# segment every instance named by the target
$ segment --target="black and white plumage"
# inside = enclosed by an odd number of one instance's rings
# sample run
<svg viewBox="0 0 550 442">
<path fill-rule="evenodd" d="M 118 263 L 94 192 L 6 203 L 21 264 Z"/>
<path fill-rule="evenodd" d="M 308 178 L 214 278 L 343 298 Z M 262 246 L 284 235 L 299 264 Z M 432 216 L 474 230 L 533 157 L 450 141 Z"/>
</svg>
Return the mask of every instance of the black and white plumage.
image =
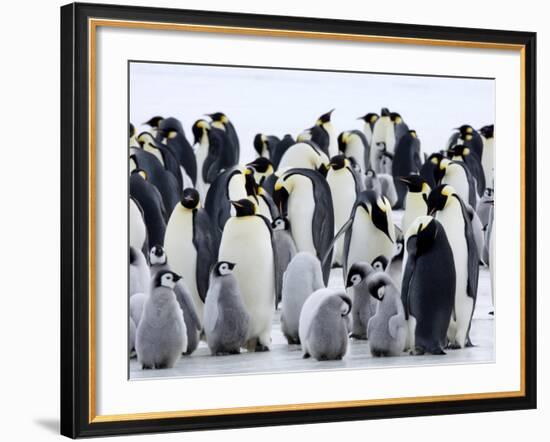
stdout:
<svg viewBox="0 0 550 442">
<path fill-rule="evenodd" d="M 275 170 L 277 170 L 281 159 L 290 146 L 297 144 L 295 140 L 290 134 L 286 134 L 276 146 L 274 151 L 270 159 L 272 163 Z"/>
<path fill-rule="evenodd" d="M 415 130 L 410 130 L 402 136 L 396 144 L 392 164 L 392 173 L 397 194 L 397 200 L 392 207 L 398 209 L 403 207 L 405 196 L 407 192 L 407 188 L 405 184 L 399 180 L 399 178 L 418 173 L 422 165 L 420 141 Z"/>
<path fill-rule="evenodd" d="M 164 249 L 161 245 L 157 244 L 152 247 L 150 251 L 149 256 L 150 271 L 151 279 L 154 279 L 155 275 L 160 271 L 170 270 L 168 263 L 167 256 Z"/>
<path fill-rule="evenodd" d="M 452 186 L 462 200 L 474 208 L 477 207 L 477 195 L 475 181 L 466 164 L 460 161 L 452 161 L 448 159 L 442 159 L 438 168 L 444 173 L 439 184 L 446 184 Z"/>
<path fill-rule="evenodd" d="M 456 161 L 461 161 L 465 163 L 470 173 L 475 180 L 476 190 L 479 196 L 482 196 L 486 188 L 485 174 L 480 160 L 475 153 L 472 152 L 471 149 L 464 145 L 455 145 L 448 149 L 448 155 L 451 160 Z"/>
<path fill-rule="evenodd" d="M 237 133 L 233 124 L 228 117 L 224 113 L 220 112 L 216 112 L 208 115 L 212 120 L 212 127 L 223 130 L 226 134 L 229 142 L 227 148 L 231 150 L 231 154 L 235 161 L 234 165 L 238 163 L 240 156 L 240 146 L 239 139 Z"/>
<path fill-rule="evenodd" d="M 179 162 L 174 152 L 165 145 L 158 141 L 148 132 L 143 132 L 136 138 L 142 150 L 150 153 L 155 156 L 164 169 L 170 172 L 177 180 L 179 188 L 183 188 L 183 179 L 180 168 Z"/>
<path fill-rule="evenodd" d="M 363 116 L 358 118 L 358 119 L 363 121 L 364 122 L 364 126 L 363 131 L 365 135 L 370 146 L 372 142 L 372 138 L 374 126 L 375 122 L 378 120 L 379 116 L 377 113 L 368 113 Z"/>
<path fill-rule="evenodd" d="M 187 139 L 182 125 L 180 121 L 173 117 L 169 117 L 160 121 L 159 126 L 159 133 L 167 147 L 175 155 L 182 170 L 183 182 L 184 187 L 195 186 L 197 175 L 197 168 L 196 159 L 192 147 Z"/>
<path fill-rule="evenodd" d="M 369 263 L 365 262 L 356 262 L 350 268 L 346 278 L 346 289 L 353 302 L 352 307 L 352 327 L 350 336 L 356 339 L 365 340 L 368 338 L 367 333 L 367 328 L 369 320 L 376 312 L 376 305 L 374 300 L 370 295 L 367 284 L 368 279 L 375 271 Z"/>
<path fill-rule="evenodd" d="M 423 163 L 419 173 L 422 178 L 427 182 L 431 189 L 437 186 L 441 177 L 441 173 L 439 167 L 440 163 L 445 157 L 440 153 L 431 153 L 427 158 L 425 162 Z"/>
<path fill-rule="evenodd" d="M 272 221 L 273 237 L 273 246 L 276 252 L 276 261 L 275 265 L 276 277 L 276 306 L 280 303 L 282 296 L 282 291 L 284 274 L 289 264 L 297 253 L 297 249 L 291 233 L 290 221 L 285 217 L 277 217 Z"/>
<path fill-rule="evenodd" d="M 278 173 L 282 175 L 286 170 L 294 168 L 300 168 L 314 170 L 321 170 L 328 167 L 329 158 L 314 142 L 305 140 L 306 141 L 299 141 L 293 145 L 288 147 L 280 159 L 277 168 Z"/>
<path fill-rule="evenodd" d="M 279 138 L 273 135 L 266 135 L 259 132 L 254 138 L 253 145 L 258 157 L 262 157 L 270 160 L 273 156 L 277 145 L 281 142 Z"/>
<path fill-rule="evenodd" d="M 364 133 L 358 130 L 341 132 L 338 138 L 338 143 L 339 151 L 347 157 L 353 160 L 359 168 L 362 174 L 370 168 L 370 145 Z"/>
<path fill-rule="evenodd" d="M 311 253 L 321 260 L 329 253 L 330 257 L 322 263 L 324 283 L 328 283 L 332 258 L 331 243 L 334 233 L 334 213 L 329 185 L 321 174 L 317 171 L 305 169 L 290 169 L 280 177 L 275 186 L 274 200 L 281 209 L 281 214 L 286 215 L 290 221 L 292 235 L 298 251 L 306 251 Z"/>
<path fill-rule="evenodd" d="M 328 132 L 321 126 L 315 125 L 299 134 L 297 138 L 297 142 L 302 142 L 306 141 L 314 143 L 317 148 L 321 151 L 328 157 L 330 157 L 329 147 L 330 141 L 330 137 Z"/>
<path fill-rule="evenodd" d="M 472 152 L 476 154 L 479 159 L 483 158 L 483 141 L 478 131 L 475 130 L 470 124 L 464 124 L 454 130 L 457 131 L 453 133 L 449 139 L 447 146 L 449 148 L 457 144 L 462 144 L 470 148 Z"/>
</svg>

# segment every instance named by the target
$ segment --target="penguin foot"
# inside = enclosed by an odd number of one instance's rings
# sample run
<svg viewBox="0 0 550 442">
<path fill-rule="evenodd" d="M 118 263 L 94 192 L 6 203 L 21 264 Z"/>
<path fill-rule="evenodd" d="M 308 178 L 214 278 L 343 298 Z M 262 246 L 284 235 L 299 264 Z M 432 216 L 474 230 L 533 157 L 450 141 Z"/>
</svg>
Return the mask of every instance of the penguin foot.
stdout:
<svg viewBox="0 0 550 442">
<path fill-rule="evenodd" d="M 440 348 L 436 348 L 429 352 L 433 355 L 446 355 L 445 351 L 444 351 Z"/>
<path fill-rule="evenodd" d="M 469 337 L 468 337 L 466 342 L 465 345 L 466 348 L 475 347 L 475 346 L 471 341 Z"/>
<path fill-rule="evenodd" d="M 143 370 L 149 370 L 153 368 L 152 365 L 149 365 L 143 364 L 142 367 Z"/>
<path fill-rule="evenodd" d="M 254 351 L 257 352 L 263 352 L 270 351 L 269 347 L 258 342 L 255 347 Z"/>
<path fill-rule="evenodd" d="M 453 343 L 449 342 L 445 348 L 451 350 L 457 350 L 462 348 L 459 344 L 455 343 Z"/>
<path fill-rule="evenodd" d="M 366 335 L 362 335 L 354 333 L 352 333 L 348 336 L 351 338 L 359 340 L 367 340 L 367 336 Z"/>
<path fill-rule="evenodd" d="M 289 345 L 299 345 L 300 343 L 300 339 L 296 337 L 288 336 L 286 336 L 287 341 Z"/>
<path fill-rule="evenodd" d="M 423 348 L 417 347 L 415 349 L 411 351 L 411 355 L 415 355 L 418 356 L 423 355 L 425 354 L 425 350 Z"/>
<path fill-rule="evenodd" d="M 307 359 L 310 358 L 310 354 L 308 353 L 304 353 L 302 357 L 303 359 Z"/>
<path fill-rule="evenodd" d="M 494 311 L 490 311 L 488 314 L 492 316 L 494 316 Z"/>
</svg>

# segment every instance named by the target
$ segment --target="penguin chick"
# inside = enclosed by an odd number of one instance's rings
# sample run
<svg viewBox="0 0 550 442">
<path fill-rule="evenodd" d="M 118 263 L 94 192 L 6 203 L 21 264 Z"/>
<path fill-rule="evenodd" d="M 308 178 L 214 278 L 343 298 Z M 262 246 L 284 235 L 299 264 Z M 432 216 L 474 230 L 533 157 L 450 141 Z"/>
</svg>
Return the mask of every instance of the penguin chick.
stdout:
<svg viewBox="0 0 550 442">
<path fill-rule="evenodd" d="M 302 346 L 303 357 L 308 358 L 312 356 L 319 361 L 328 360 L 341 360 L 346 353 L 348 344 L 349 322 L 348 316 L 351 311 L 352 301 L 343 290 L 321 289 L 310 295 L 303 305 L 299 321 L 299 335 Z"/>
<path fill-rule="evenodd" d="M 282 288 L 282 298 L 281 329 L 289 344 L 299 344 L 299 322 L 301 310 L 304 303 L 311 294 L 317 290 L 325 287 L 323 280 L 323 276 L 320 262 L 314 255 L 308 252 L 300 252 L 293 258 L 284 274 Z"/>
<path fill-rule="evenodd" d="M 247 311 L 239 289 L 238 283 L 233 271 L 236 264 L 224 261 L 216 263 L 210 274 L 210 281 L 205 303 L 204 318 L 204 327 L 207 343 L 212 355 L 239 354 L 240 350 L 246 343 L 249 330 L 250 317 Z"/>
<path fill-rule="evenodd" d="M 187 332 L 187 350 L 183 353 L 186 355 L 192 354 L 196 349 L 200 341 L 200 333 L 202 329 L 202 325 L 191 294 L 188 288 L 185 284 L 183 278 L 177 282 L 174 290 L 176 297 L 182 311 Z"/>
<path fill-rule="evenodd" d="M 352 265 L 348 273 L 346 284 L 346 288 L 351 295 L 353 300 L 352 311 L 352 332 L 350 336 L 356 339 L 364 340 L 368 339 L 367 330 L 367 326 L 370 319 L 376 312 L 376 307 L 375 302 L 370 295 L 367 288 L 367 281 L 369 276 L 375 272 L 374 268 L 367 262 L 360 261 Z"/>
<path fill-rule="evenodd" d="M 177 301 L 174 289 L 180 277 L 172 271 L 163 271 L 158 273 L 153 281 L 151 294 L 145 303 L 142 317 L 137 329 L 135 346 L 139 362 L 143 369 L 153 369 L 172 368 L 178 360 L 183 352 L 187 351 L 187 332 L 182 311 Z"/>
<path fill-rule="evenodd" d="M 150 272 L 145 257 L 141 251 L 131 246 L 130 245 L 129 252 L 129 295 L 131 296 L 137 293 L 141 293 L 148 294 L 150 290 Z"/>
<path fill-rule="evenodd" d="M 275 251 L 276 259 L 275 267 L 276 273 L 276 305 L 280 304 L 282 297 L 282 290 L 284 274 L 287 269 L 290 262 L 295 256 L 297 252 L 296 246 L 291 234 L 290 221 L 285 217 L 278 217 L 272 222 L 273 234 L 273 246 Z"/>
<path fill-rule="evenodd" d="M 165 270 L 170 270 L 169 266 L 167 262 L 167 256 L 164 249 L 161 245 L 157 244 L 157 245 L 153 246 L 149 254 L 150 270 L 151 279 L 154 279 L 155 275 L 160 271 Z"/>
<path fill-rule="evenodd" d="M 377 272 L 370 276 L 367 282 L 367 290 L 371 297 L 379 301 L 376 313 L 368 322 L 367 332 L 369 339 L 369 345 L 371 353 L 374 357 L 385 356 L 399 356 L 403 351 L 407 335 L 407 327 L 403 305 L 400 297 L 400 293 L 389 276 L 385 273 L 381 272 Z"/>
</svg>

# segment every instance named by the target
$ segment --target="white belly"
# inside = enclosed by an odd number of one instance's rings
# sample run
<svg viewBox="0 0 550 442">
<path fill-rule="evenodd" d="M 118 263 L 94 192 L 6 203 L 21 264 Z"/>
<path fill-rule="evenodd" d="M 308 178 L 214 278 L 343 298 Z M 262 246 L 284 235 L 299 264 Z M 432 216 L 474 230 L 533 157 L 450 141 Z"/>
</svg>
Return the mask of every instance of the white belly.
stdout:
<svg viewBox="0 0 550 442">
<path fill-rule="evenodd" d="M 401 225 L 403 234 L 407 234 L 406 233 L 409 227 L 418 216 L 425 216 L 427 213 L 427 206 L 423 198 L 421 193 L 412 193 L 408 192 L 405 201 L 405 211 L 403 216 Z"/>
<path fill-rule="evenodd" d="M 196 188 L 199 193 L 201 199 L 201 203 L 203 203 L 207 193 L 208 189 L 208 185 L 204 182 L 203 177 L 203 166 L 208 153 L 209 148 L 208 143 L 201 142 L 198 147 L 195 151 L 196 160 L 197 164 L 197 173 Z"/>
<path fill-rule="evenodd" d="M 275 294 L 274 275 L 274 260 L 270 234 L 264 221 L 256 216 L 233 217 L 228 220 L 224 228 L 219 253 L 219 260 L 232 262 L 236 264 L 233 271 L 239 285 L 243 299 L 251 318 L 249 336 L 256 337 L 263 335 L 271 335 L 271 324 L 274 311 L 274 298 Z"/>
<path fill-rule="evenodd" d="M 316 251 L 313 240 L 312 231 L 312 223 L 315 206 L 315 202 L 313 196 L 313 190 L 311 180 L 304 178 L 300 180 L 300 185 L 296 185 L 290 195 L 288 201 L 288 216 L 291 227 L 291 232 L 297 248 L 298 252 L 306 251 L 311 253 L 316 257 Z"/>
<path fill-rule="evenodd" d="M 184 208 L 181 204 L 177 204 L 168 222 L 166 230 L 164 246 L 170 268 L 182 277 L 191 294 L 198 313 L 201 320 L 202 320 L 204 304 L 200 298 L 198 291 L 196 276 L 197 262 L 197 252 L 193 242 L 193 220 L 192 211 Z"/>
<path fill-rule="evenodd" d="M 469 187 L 467 178 L 463 169 L 459 166 L 455 166 L 451 172 L 445 174 L 442 180 L 442 184 L 447 184 L 453 187 L 458 194 L 465 203 L 469 204 Z"/>
<path fill-rule="evenodd" d="M 482 157 L 482 166 L 484 171 L 486 186 L 490 188 L 494 188 L 494 139 L 486 139 L 484 145 Z"/>
<path fill-rule="evenodd" d="M 353 157 L 361 169 L 362 172 L 366 172 L 367 168 L 365 164 L 365 156 L 364 147 L 362 142 L 358 136 L 352 136 L 349 141 L 346 150 L 346 156 Z"/>
<path fill-rule="evenodd" d="M 334 212 L 335 227 L 334 234 L 336 234 L 349 218 L 356 199 L 355 181 L 352 175 L 347 169 L 343 169 L 335 171 L 331 169 L 327 175 L 327 181 L 331 190 Z M 340 264 L 342 263 L 342 257 L 344 241 L 344 234 L 336 242 L 335 248 L 334 261 Z"/>
<path fill-rule="evenodd" d="M 296 168 L 317 169 L 321 162 L 321 157 L 312 151 L 312 147 L 304 143 L 297 143 L 289 148 L 283 155 L 278 166 L 278 170 L 285 170 L 291 168 Z"/>
<path fill-rule="evenodd" d="M 146 228 L 141 212 L 134 201 L 131 198 L 129 201 L 129 217 L 130 221 L 129 225 L 130 245 L 131 246 L 139 250 L 141 250 L 144 244 L 146 237 Z"/>
</svg>

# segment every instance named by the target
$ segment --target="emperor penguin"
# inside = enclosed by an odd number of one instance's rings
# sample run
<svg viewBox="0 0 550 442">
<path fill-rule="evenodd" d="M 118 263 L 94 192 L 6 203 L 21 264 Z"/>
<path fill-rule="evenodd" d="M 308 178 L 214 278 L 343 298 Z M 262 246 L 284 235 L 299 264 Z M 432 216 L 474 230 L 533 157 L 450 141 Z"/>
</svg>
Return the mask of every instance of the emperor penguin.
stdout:
<svg viewBox="0 0 550 442">
<path fill-rule="evenodd" d="M 248 198 L 258 206 L 258 213 L 267 218 L 270 222 L 279 216 L 279 211 L 270 194 L 264 190 L 262 186 L 258 185 L 254 177 L 254 170 L 248 166 L 244 171 L 245 181 L 245 186 Z"/>
<path fill-rule="evenodd" d="M 130 156 L 131 172 L 137 169 L 141 169 L 146 173 L 148 181 L 156 187 L 160 193 L 165 209 L 169 214 L 181 198 L 182 190 L 176 177 L 162 166 L 153 154 L 141 149 L 136 149 L 132 148 L 130 152 Z"/>
<path fill-rule="evenodd" d="M 170 270 L 167 260 L 167 256 L 164 249 L 161 245 L 157 244 L 152 247 L 149 254 L 150 272 L 151 279 L 154 279 L 155 276 L 159 271 Z"/>
<path fill-rule="evenodd" d="M 195 186 L 197 175 L 197 167 L 195 155 L 192 147 L 187 139 L 182 125 L 180 121 L 173 117 L 169 117 L 162 120 L 159 124 L 159 135 L 163 137 L 163 142 L 177 158 L 182 176 L 184 188 Z"/>
<path fill-rule="evenodd" d="M 470 148 L 472 152 L 476 154 L 479 159 L 483 158 L 483 142 L 480 135 L 471 125 L 467 124 L 463 124 L 463 125 L 455 129 L 459 132 L 455 132 L 451 137 L 449 143 L 449 147 L 455 144 L 463 144 Z"/>
<path fill-rule="evenodd" d="M 324 166 L 328 168 L 329 158 L 326 154 L 319 149 L 316 144 L 310 141 L 301 141 L 303 142 L 298 142 L 287 149 L 280 159 L 277 170 L 280 174 L 285 172 L 286 170 L 294 168 L 301 168 L 315 170 L 321 170 Z"/>
<path fill-rule="evenodd" d="M 477 195 L 474 181 L 467 167 L 463 162 L 457 161 L 452 161 L 448 159 L 444 159 L 440 161 L 439 169 L 443 174 L 440 184 L 445 184 L 452 187 L 466 204 L 468 204 L 473 208 L 477 207 Z"/>
<path fill-rule="evenodd" d="M 266 135 L 258 132 L 254 138 L 253 145 L 258 157 L 263 158 L 270 159 L 273 155 L 277 145 L 280 143 L 280 139 L 278 137 L 271 135 Z"/>
<path fill-rule="evenodd" d="M 292 260 L 287 268 L 283 278 L 282 295 L 281 329 L 289 344 L 300 344 L 299 331 L 299 324 L 300 314 L 303 304 L 310 295 L 317 290 L 325 287 L 322 275 L 321 265 L 317 257 L 308 252 L 299 252 Z"/>
<path fill-rule="evenodd" d="M 272 163 L 275 170 L 277 170 L 281 159 L 290 146 L 292 146 L 297 143 L 290 134 L 286 134 L 276 146 L 274 150 L 270 159 Z"/>
<path fill-rule="evenodd" d="M 435 187 L 435 186 L 439 184 L 440 175 L 440 171 L 439 166 L 441 161 L 445 157 L 440 153 L 431 153 L 428 157 L 424 163 L 423 163 L 419 173 L 422 178 L 427 182 L 431 189 Z"/>
<path fill-rule="evenodd" d="M 183 185 L 183 178 L 178 160 L 173 152 L 165 145 L 160 142 L 155 140 L 153 136 L 148 132 L 142 132 L 137 138 L 138 143 L 143 151 L 150 153 L 159 161 L 163 168 L 173 174 L 177 181 L 180 189 Z"/>
<path fill-rule="evenodd" d="M 192 354 L 196 349 L 200 341 L 200 333 L 202 330 L 202 322 L 198 315 L 192 296 L 183 279 L 180 279 L 174 288 L 174 292 L 176 296 L 176 299 L 182 311 L 185 325 L 186 326 L 187 346 L 186 350 L 183 352 L 186 356 Z"/>
<path fill-rule="evenodd" d="M 406 246 L 401 296 L 408 328 L 408 348 L 415 354 L 421 354 L 428 353 L 436 355 L 445 354 L 444 350 L 450 321 L 455 314 L 455 291 L 457 276 L 455 269 L 453 243 L 449 240 L 445 228 L 437 219 L 426 215 L 417 218 L 411 225 L 405 235 L 405 242 Z"/>
<path fill-rule="evenodd" d="M 299 325 L 299 334 L 303 358 L 313 357 L 319 361 L 332 360 L 341 360 L 347 352 L 349 327 L 349 315 L 351 311 L 352 301 L 343 290 L 322 288 L 316 291 L 308 297 L 304 303 L 300 314 Z"/>
<path fill-rule="evenodd" d="M 147 231 L 147 236 L 149 244 L 163 244 L 167 218 L 166 211 L 160 193 L 156 187 L 148 181 L 146 172 L 140 169 L 136 169 L 131 174 L 129 180 L 130 197 L 137 202 L 142 210 L 144 220 Z"/>
<path fill-rule="evenodd" d="M 284 273 L 290 263 L 297 253 L 296 246 L 291 234 L 290 221 L 285 217 L 277 217 L 272 221 L 273 237 L 273 248 L 274 246 L 277 261 L 275 266 L 276 274 L 276 307 L 281 302 Z"/>
<path fill-rule="evenodd" d="M 431 190 L 429 184 L 419 175 L 414 174 L 397 178 L 406 186 L 407 192 L 404 201 L 404 213 L 401 222 L 401 229 L 403 232 L 407 232 L 408 228 L 416 218 L 427 214 L 427 205 L 426 201 Z"/>
<path fill-rule="evenodd" d="M 375 113 L 368 113 L 363 116 L 358 118 L 360 120 L 364 121 L 364 126 L 363 131 L 366 137 L 367 141 L 369 145 L 370 146 L 372 142 L 372 138 L 374 126 L 375 122 L 379 119 L 379 115 Z"/>
<path fill-rule="evenodd" d="M 467 146 L 458 144 L 448 149 L 448 156 L 450 160 L 464 162 L 475 181 L 476 191 L 481 198 L 485 190 L 486 186 L 485 176 L 481 162 L 481 160 Z"/>
<path fill-rule="evenodd" d="M 399 177 L 407 176 L 413 174 L 418 174 L 422 165 L 421 154 L 421 144 L 415 130 L 410 130 L 400 138 L 395 147 L 392 164 L 392 174 L 397 194 L 397 200 L 393 207 L 395 210 L 403 207 L 405 196 L 407 193 L 407 186 L 403 182 L 399 180 Z"/>
<path fill-rule="evenodd" d="M 253 161 L 246 164 L 246 167 L 252 169 L 254 173 L 254 178 L 257 184 L 261 186 L 264 183 L 265 179 L 272 175 L 274 172 L 273 164 L 269 159 L 262 157 L 258 157 Z"/>
<path fill-rule="evenodd" d="M 256 214 L 257 208 L 253 202 L 247 199 L 242 199 L 238 201 L 232 201 L 236 214 L 227 221 L 224 227 L 219 250 L 218 261 L 224 261 L 235 263 L 234 274 L 240 288 L 245 305 L 250 315 L 250 321 L 249 334 L 247 338 L 247 349 L 254 351 L 268 351 L 271 344 L 271 336 L 272 322 L 275 309 L 275 265 L 276 259 L 272 241 L 272 231 L 269 221 L 265 218 Z"/>
<path fill-rule="evenodd" d="M 373 191 L 363 191 L 359 195 L 352 211 L 350 218 L 336 236 L 335 240 L 341 235 L 345 233 L 343 255 L 343 267 L 344 275 L 348 274 L 349 270 L 354 263 L 364 261 L 371 263 L 375 257 L 383 256 L 389 260 L 394 255 L 395 247 L 395 229 L 392 217 L 391 205 L 387 199 Z"/>
<path fill-rule="evenodd" d="M 343 155 L 337 155 L 331 159 L 330 166 L 326 179 L 330 189 L 334 211 L 334 234 L 335 236 L 349 218 L 358 195 L 363 189 L 363 185 L 362 181 L 351 165 L 350 161 Z M 343 254 L 344 238 L 341 238 L 336 242 L 333 257 L 333 264 L 341 266 L 343 262 Z"/>
<path fill-rule="evenodd" d="M 129 200 L 129 245 L 139 250 L 148 250 L 147 239 L 147 231 L 144 219 L 143 211 L 140 205 L 134 198 L 130 197 Z"/>
<path fill-rule="evenodd" d="M 141 250 L 130 246 L 129 251 L 129 295 L 131 296 L 137 293 L 142 293 L 149 294 L 150 278 L 149 268 L 147 262 Z"/>
<path fill-rule="evenodd" d="M 332 259 L 331 241 L 334 234 L 334 212 L 329 184 L 319 172 L 306 169 L 290 169 L 277 180 L 275 187 L 274 200 L 281 210 L 281 214 L 287 216 L 290 222 L 292 235 L 298 251 L 306 251 L 311 253 L 323 262 L 323 279 L 326 285 L 329 279 Z"/>
<path fill-rule="evenodd" d="M 454 305 L 454 316 L 449 325 L 448 334 L 449 348 L 463 348 L 467 346 L 472 346 L 469 335 L 471 322 L 476 302 L 480 259 L 469 214 L 466 205 L 455 190 L 450 185 L 441 185 L 432 190 L 428 198 L 428 215 L 435 215 L 436 220 L 440 222 L 446 232 L 453 256 L 456 277 Z"/>
<path fill-rule="evenodd" d="M 243 301 L 238 282 L 233 272 L 236 264 L 223 261 L 217 263 L 212 270 L 210 277 L 209 291 L 206 299 L 204 321 L 204 327 L 207 343 L 212 355 L 240 354 L 241 347 L 245 346 L 249 334 L 250 316 Z"/>
<path fill-rule="evenodd" d="M 197 190 L 190 188 L 184 190 L 182 201 L 174 208 L 167 225 L 164 248 L 170 263 L 171 269 L 182 276 L 195 304 L 199 318 L 202 320 L 204 307 L 204 302 L 208 288 L 209 272 L 212 265 L 216 262 L 219 242 L 216 229 L 205 210 L 200 207 L 199 195 Z"/>
<path fill-rule="evenodd" d="M 139 363 L 143 369 L 154 369 L 172 368 L 179 359 L 182 353 L 187 350 L 187 332 L 182 311 L 173 291 L 180 276 L 170 271 L 158 273 L 153 281 L 151 294 L 145 304 L 142 317 L 137 329 L 135 346 Z"/>
<path fill-rule="evenodd" d="M 137 141 L 137 132 L 134 125 L 131 123 L 129 123 L 129 147 L 132 148 L 139 148 L 139 144 Z"/>
<path fill-rule="evenodd" d="M 160 135 L 158 135 L 158 131 L 159 125 L 163 118 L 163 117 L 158 115 L 151 118 L 143 124 L 149 126 L 150 128 L 149 130 L 155 139 L 159 139 L 160 141 Z"/>
<path fill-rule="evenodd" d="M 338 141 L 339 151 L 348 158 L 352 158 L 359 168 L 361 173 L 365 173 L 370 167 L 370 146 L 365 135 L 360 131 L 355 130 L 351 131 L 346 131 L 339 134 Z"/>
<path fill-rule="evenodd" d="M 487 187 L 494 189 L 494 176 L 495 158 L 494 125 L 486 125 L 479 129 L 479 132 L 481 136 L 483 147 L 483 154 L 481 160 L 483 169 L 485 176 L 485 180 Z"/>
<path fill-rule="evenodd" d="M 367 289 L 369 293 L 377 302 L 377 307 L 376 312 L 371 318 L 368 323 L 367 330 L 370 352 L 374 357 L 393 356 L 400 356 L 403 352 L 408 333 L 403 304 L 401 300 L 400 293 L 390 277 L 385 273 L 381 272 L 377 272 L 370 277 L 367 282 Z"/>
<path fill-rule="evenodd" d="M 329 139 L 328 152 L 328 156 L 331 157 L 338 155 L 338 147 L 337 136 L 336 131 L 331 120 L 331 116 L 335 109 L 333 109 L 325 113 L 318 118 L 315 125 L 321 127 L 328 135 Z"/>
<path fill-rule="evenodd" d="M 330 141 L 330 137 L 327 131 L 321 126 L 316 125 L 305 130 L 296 137 L 297 142 L 301 142 L 308 141 L 314 143 L 316 147 L 328 157 L 330 156 L 329 147 Z"/>
<path fill-rule="evenodd" d="M 351 297 L 352 301 L 352 325 L 350 337 L 355 339 L 364 340 L 368 339 L 367 332 L 367 327 L 370 319 L 376 312 L 376 305 L 369 293 L 367 286 L 367 281 L 370 275 L 375 273 L 374 268 L 367 262 L 356 262 L 350 267 L 345 284 L 347 292 Z"/>
<path fill-rule="evenodd" d="M 227 135 L 229 142 L 229 147 L 232 152 L 232 156 L 235 160 L 235 164 L 239 163 L 240 153 L 240 146 L 239 139 L 237 133 L 233 124 L 228 117 L 224 113 L 220 112 L 216 112 L 208 115 L 212 120 L 212 127 L 223 130 Z"/>
<path fill-rule="evenodd" d="M 482 225 L 483 231 L 486 231 L 487 227 L 489 223 L 489 218 L 492 206 L 494 199 L 494 190 L 490 188 L 487 188 L 483 196 L 479 200 L 477 204 L 476 211 Z"/>
</svg>

